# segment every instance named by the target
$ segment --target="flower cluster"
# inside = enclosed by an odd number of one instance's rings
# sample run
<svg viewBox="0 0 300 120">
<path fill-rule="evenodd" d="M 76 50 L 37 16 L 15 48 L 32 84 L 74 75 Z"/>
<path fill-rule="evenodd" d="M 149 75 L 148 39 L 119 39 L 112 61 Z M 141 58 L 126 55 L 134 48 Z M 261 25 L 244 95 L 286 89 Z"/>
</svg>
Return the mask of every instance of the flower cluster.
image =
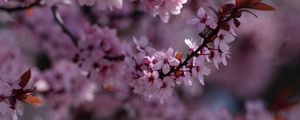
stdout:
<svg viewBox="0 0 300 120">
<path fill-rule="evenodd" d="M 145 9 L 151 12 L 152 12 L 153 16 L 159 16 L 163 22 L 167 23 L 169 20 L 171 15 L 177 15 L 181 13 L 181 9 L 183 8 L 183 4 L 187 3 L 187 0 L 141 0 L 142 5 L 146 8 Z"/>
<path fill-rule="evenodd" d="M 79 66 L 82 70 L 86 72 L 86 76 L 94 81 L 96 81 L 100 82 L 106 80 L 112 80 L 117 78 L 118 76 L 113 74 L 118 71 L 120 76 L 124 67 L 122 63 L 124 63 L 122 61 L 124 58 L 123 53 L 122 44 L 116 35 L 116 31 L 111 29 L 106 28 L 102 29 L 97 26 L 94 26 L 87 29 L 84 34 L 83 33 L 79 42 L 79 46 L 77 54 L 73 57 L 73 62 L 74 62 L 79 65 Z"/>
<path fill-rule="evenodd" d="M 127 59 L 128 64 L 132 72 L 129 77 L 129 85 L 133 87 L 134 88 L 134 92 L 151 98 L 160 98 L 161 101 L 171 95 L 172 91 L 172 89 L 174 86 L 176 81 L 175 81 L 174 77 L 165 77 L 164 75 L 168 73 L 172 69 L 179 64 L 179 60 L 177 60 L 174 56 L 174 52 L 172 48 L 171 48 L 167 51 L 157 51 L 153 48 L 147 46 L 148 41 L 147 38 L 143 37 L 142 36 L 141 40 L 136 40 L 138 39 L 134 38 L 134 41 L 137 46 L 137 54 Z"/>
<path fill-rule="evenodd" d="M 180 54 L 174 51 L 171 47 L 166 51 L 158 51 L 151 47 L 147 46 L 148 40 L 143 36 L 140 40 L 134 39 L 136 46 L 137 54 L 129 58 L 128 59 L 128 63 L 134 65 L 130 67 L 131 72 L 129 79 L 129 85 L 134 88 L 134 92 L 145 96 L 151 98 L 160 98 L 161 102 L 172 94 L 173 88 L 176 84 L 180 84 L 182 80 L 183 81 L 190 81 L 189 77 L 176 75 L 174 74 L 168 75 L 171 70 L 174 70 L 176 66 L 180 65 L 180 60 L 176 58 L 176 54 Z M 187 73 L 189 72 L 184 72 Z"/>
<path fill-rule="evenodd" d="M 55 115 L 53 115 L 53 119 L 58 120 L 62 120 L 60 119 L 68 118 L 67 117 L 69 113 L 68 111 L 70 107 L 76 107 L 83 103 L 88 101 L 92 101 L 94 97 L 95 84 L 89 80 L 83 75 L 84 73 L 79 69 L 77 65 L 71 62 L 65 61 L 61 61 L 55 65 L 53 69 L 49 70 L 47 70 L 42 73 L 38 73 L 35 77 L 35 81 L 36 79 L 35 85 L 37 89 L 37 91 L 43 94 L 50 104 L 52 108 L 51 107 L 50 112 Z"/>
<path fill-rule="evenodd" d="M 133 70 L 132 76 L 130 79 L 130 85 L 134 88 L 134 92 L 141 94 L 145 96 L 150 97 L 160 98 L 161 101 L 171 95 L 174 86 L 183 82 L 188 85 L 192 85 L 192 80 L 196 78 L 204 86 L 204 76 L 209 75 L 211 70 L 208 68 L 207 63 L 212 62 L 218 70 L 219 68 L 219 63 L 227 64 L 226 58 L 229 57 L 230 51 L 229 43 L 235 39 L 233 30 L 231 31 L 219 30 L 212 42 L 207 42 L 207 39 L 197 41 L 192 39 L 186 39 L 185 42 L 188 46 L 190 50 L 188 55 L 192 56 L 183 61 L 183 53 L 178 51 L 174 52 L 173 48 L 169 48 L 168 50 L 164 51 L 158 51 L 153 48 L 147 46 L 147 38 L 142 38 L 139 42 L 135 37 L 134 39 L 138 53 L 138 54 L 132 57 L 134 65 Z M 208 29 L 213 29 L 212 25 L 217 24 L 212 22 L 208 23 L 198 19 L 205 19 L 203 18 L 194 18 L 188 22 L 197 24 L 199 26 L 204 26 L 201 30 Z M 202 7 L 198 11 L 198 16 L 203 17 L 209 18 Z M 190 22 L 192 21 L 196 21 L 196 19 L 200 22 Z M 211 45 L 208 43 L 214 43 Z"/>
<path fill-rule="evenodd" d="M 197 12 L 197 16 L 196 17 L 191 19 L 187 21 L 188 24 L 193 25 L 197 25 L 199 31 L 203 31 L 204 30 L 206 26 L 208 26 L 212 29 L 216 27 L 216 23 L 215 25 L 216 22 L 209 16 L 208 15 L 204 9 L 205 8 L 199 8 Z"/>
</svg>

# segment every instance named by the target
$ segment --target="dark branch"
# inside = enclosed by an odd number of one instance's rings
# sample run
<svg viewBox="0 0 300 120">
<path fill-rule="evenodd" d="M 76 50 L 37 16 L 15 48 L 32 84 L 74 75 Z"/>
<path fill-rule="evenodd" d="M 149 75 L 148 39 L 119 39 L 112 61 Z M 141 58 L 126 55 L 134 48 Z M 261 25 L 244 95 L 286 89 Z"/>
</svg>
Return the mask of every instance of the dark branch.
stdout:
<svg viewBox="0 0 300 120">
<path fill-rule="evenodd" d="M 203 44 L 199 46 L 196 50 L 189 55 L 188 54 L 187 58 L 174 69 L 170 70 L 165 76 L 169 76 L 172 73 L 177 71 L 181 68 L 187 65 L 192 58 L 196 56 L 197 56 L 197 55 L 200 51 L 201 50 L 205 47 L 207 47 L 207 44 L 211 42 L 214 38 L 216 34 L 217 35 L 220 30 L 220 28 L 218 27 L 211 32 L 210 33 L 208 36 L 208 37 L 205 38 Z"/>
<path fill-rule="evenodd" d="M 60 14 L 59 13 L 57 9 L 58 9 L 57 6 L 52 6 L 51 8 L 54 19 L 59 25 L 65 34 L 67 34 L 70 38 L 75 46 L 78 47 L 78 40 L 79 42 L 78 38 L 73 35 L 69 29 L 65 26 Z"/>
<path fill-rule="evenodd" d="M 32 8 L 36 7 L 40 7 L 44 5 L 43 4 L 46 2 L 43 0 L 38 0 L 33 3 L 27 4 L 23 4 L 19 6 L 13 7 L 0 6 L 0 11 L 5 11 L 10 13 L 13 12 L 17 12 L 26 10 Z"/>
<path fill-rule="evenodd" d="M 110 61 L 124 61 L 125 57 L 124 55 L 120 55 L 118 56 L 104 56 L 103 58 Z"/>
</svg>

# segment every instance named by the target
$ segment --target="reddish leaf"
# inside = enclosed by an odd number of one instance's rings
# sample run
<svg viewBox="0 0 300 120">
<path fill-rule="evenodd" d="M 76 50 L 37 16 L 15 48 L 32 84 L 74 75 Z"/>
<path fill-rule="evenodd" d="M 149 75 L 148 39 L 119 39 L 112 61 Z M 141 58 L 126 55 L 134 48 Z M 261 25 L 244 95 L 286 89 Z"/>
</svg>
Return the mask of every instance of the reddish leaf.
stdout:
<svg viewBox="0 0 300 120">
<path fill-rule="evenodd" d="M 20 78 L 21 82 L 20 80 L 19 86 L 23 88 L 27 85 L 31 77 L 31 71 L 29 68 L 29 70 L 22 74 L 22 76 Z"/>
<path fill-rule="evenodd" d="M 236 6 L 241 7 L 243 2 L 243 0 L 236 0 Z"/>
<path fill-rule="evenodd" d="M 227 4 L 221 7 L 223 8 L 220 9 L 220 13 L 224 14 L 222 15 L 227 15 L 231 13 L 236 7 L 234 4 Z"/>
<path fill-rule="evenodd" d="M 234 18 L 234 23 L 237 28 L 239 27 L 241 23 L 240 22 L 239 20 L 235 19 Z"/>
<path fill-rule="evenodd" d="M 230 31 L 230 24 L 229 26 L 228 22 L 223 22 L 219 23 L 221 29 L 228 31 Z"/>
<path fill-rule="evenodd" d="M 236 0 L 236 3 L 237 7 L 242 8 L 250 8 L 260 10 L 270 11 L 271 10 L 275 10 L 275 8 L 271 6 L 261 2 L 263 0 Z"/>
<path fill-rule="evenodd" d="M 178 52 L 175 57 L 175 58 L 181 62 L 182 61 L 183 53 L 184 52 Z"/>
<path fill-rule="evenodd" d="M 41 97 L 30 94 L 26 94 L 28 95 L 25 95 L 23 101 L 27 103 L 32 105 L 39 106 L 44 104 L 44 101 Z"/>
<path fill-rule="evenodd" d="M 275 8 L 270 5 L 260 2 L 259 2 L 255 4 L 252 4 L 248 7 L 250 8 L 258 10 L 269 11 L 275 10 Z"/>
<path fill-rule="evenodd" d="M 255 4 L 263 0 L 251 0 L 250 2 L 251 4 Z"/>
<path fill-rule="evenodd" d="M 240 8 L 246 7 L 247 6 L 251 4 L 253 2 L 257 0 L 252 1 L 254 0 L 236 0 L 236 6 Z"/>
</svg>

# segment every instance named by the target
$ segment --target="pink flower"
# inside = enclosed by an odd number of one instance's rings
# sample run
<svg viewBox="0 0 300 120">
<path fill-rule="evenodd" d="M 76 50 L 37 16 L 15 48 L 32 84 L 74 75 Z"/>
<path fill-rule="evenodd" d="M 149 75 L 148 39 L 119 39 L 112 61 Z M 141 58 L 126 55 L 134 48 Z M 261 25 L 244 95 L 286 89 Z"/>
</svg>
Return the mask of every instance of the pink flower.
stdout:
<svg viewBox="0 0 300 120">
<path fill-rule="evenodd" d="M 228 32 L 221 30 L 218 34 L 217 38 L 214 40 L 214 44 L 215 48 L 219 48 L 222 52 L 226 52 L 229 51 L 229 47 L 230 48 L 228 44 L 234 41 L 235 39 L 235 37 L 229 32 Z"/>
<path fill-rule="evenodd" d="M 191 19 L 187 21 L 188 24 L 193 25 L 198 25 L 198 27 L 199 31 L 203 31 L 206 26 L 209 26 L 211 28 L 215 28 L 216 24 L 214 20 L 208 16 L 205 10 L 201 7 L 202 8 L 199 8 L 197 12 L 197 16 L 196 17 Z"/>
<path fill-rule="evenodd" d="M 234 41 L 235 37 L 234 38 L 234 33 L 228 32 L 221 30 L 218 34 L 217 38 L 214 41 L 214 48 L 212 58 L 214 64 L 217 69 L 218 69 L 218 64 L 222 62 L 224 65 L 228 65 L 227 64 L 226 58 L 229 57 L 230 52 L 230 48 L 229 43 L 232 43 L 230 42 Z"/>
<path fill-rule="evenodd" d="M 144 76 L 139 79 L 138 78 L 137 84 L 134 90 L 135 92 L 143 95 L 149 98 L 151 98 L 157 94 L 162 84 L 162 80 L 160 78 L 159 80 L 159 75 L 157 71 L 149 72 L 144 71 Z"/>
<path fill-rule="evenodd" d="M 205 58 L 200 56 L 198 57 L 197 57 L 193 64 L 194 64 L 194 67 L 192 69 L 192 75 L 197 78 L 202 85 L 204 85 L 204 75 L 209 75 L 210 73 L 210 69 L 208 69 L 205 65 L 204 60 Z"/>
<path fill-rule="evenodd" d="M 154 64 L 153 69 L 153 70 L 157 70 L 162 69 L 162 71 L 165 75 L 166 74 L 170 71 L 171 67 L 175 67 L 175 66 L 179 65 L 180 62 L 173 56 L 174 54 L 174 50 L 171 48 L 170 48 L 165 52 L 158 52 L 154 55 L 158 61 Z"/>
<path fill-rule="evenodd" d="M 161 103 L 163 103 L 165 99 L 166 99 L 171 96 L 173 91 L 173 87 L 175 86 L 174 77 L 168 76 L 169 77 L 165 77 L 163 80 L 163 82 L 161 86 L 157 97 L 158 97 Z"/>
<path fill-rule="evenodd" d="M 171 15 L 176 15 L 180 14 L 181 10 L 183 6 L 187 1 L 188 0 L 142 0 L 142 2 L 146 9 L 152 12 L 153 16 L 159 16 L 163 22 L 167 23 L 168 22 Z"/>
<path fill-rule="evenodd" d="M 177 78 L 176 82 L 177 84 L 181 84 L 182 82 L 186 85 L 191 86 L 192 85 L 192 81 L 193 79 L 189 68 L 184 68 L 182 69 L 183 75 L 178 78 Z"/>
<path fill-rule="evenodd" d="M 135 44 L 138 51 L 143 52 L 145 52 L 152 53 L 156 51 L 151 47 L 149 47 L 149 39 L 148 41 L 147 37 L 143 36 L 138 40 L 137 38 L 133 37 L 133 40 Z"/>
<path fill-rule="evenodd" d="M 218 68 L 219 70 L 219 65 L 218 64 L 222 62 L 225 63 L 227 63 L 226 60 L 222 59 L 222 55 L 221 57 L 222 53 L 221 53 L 217 50 L 216 50 L 214 51 L 213 51 L 211 56 L 213 57 L 211 58 L 213 63 L 217 70 Z"/>
</svg>

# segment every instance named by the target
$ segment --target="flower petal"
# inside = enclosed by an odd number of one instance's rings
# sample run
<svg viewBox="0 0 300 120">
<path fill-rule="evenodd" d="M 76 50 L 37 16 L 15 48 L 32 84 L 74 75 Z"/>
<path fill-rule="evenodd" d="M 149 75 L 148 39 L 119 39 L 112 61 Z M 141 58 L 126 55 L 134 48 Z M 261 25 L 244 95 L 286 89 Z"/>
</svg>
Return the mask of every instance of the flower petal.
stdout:
<svg viewBox="0 0 300 120">
<path fill-rule="evenodd" d="M 162 62 L 157 62 L 157 63 L 153 65 L 152 69 L 156 71 L 162 68 Z"/>
<path fill-rule="evenodd" d="M 200 8 L 199 8 L 197 12 L 197 16 L 201 18 L 205 17 L 206 12 L 202 7 Z"/>
<path fill-rule="evenodd" d="M 204 79 L 203 75 L 199 73 L 198 75 L 198 79 L 201 84 L 204 85 L 205 83 L 204 84 Z"/>
<path fill-rule="evenodd" d="M 168 61 L 171 66 L 175 66 L 179 65 L 180 61 L 175 58 L 170 58 Z"/>
<path fill-rule="evenodd" d="M 162 72 L 165 74 L 167 74 L 170 70 L 170 66 L 168 64 L 164 64 L 162 68 Z"/>
</svg>

